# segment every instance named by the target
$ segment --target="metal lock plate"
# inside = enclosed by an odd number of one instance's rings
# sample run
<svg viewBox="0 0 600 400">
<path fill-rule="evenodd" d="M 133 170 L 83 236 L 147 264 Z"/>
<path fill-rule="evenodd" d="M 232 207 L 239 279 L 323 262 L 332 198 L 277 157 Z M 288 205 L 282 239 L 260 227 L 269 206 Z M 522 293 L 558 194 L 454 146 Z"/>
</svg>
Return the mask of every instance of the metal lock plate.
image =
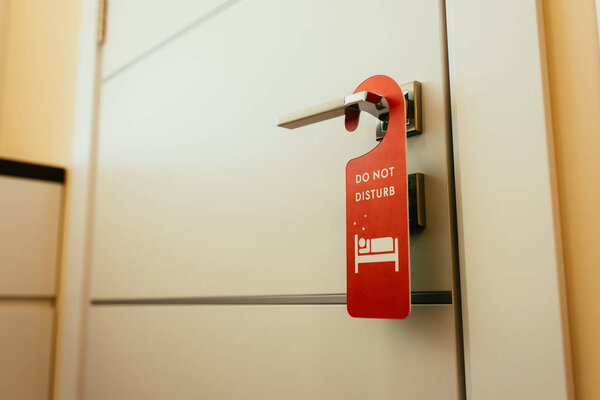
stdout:
<svg viewBox="0 0 600 400">
<path fill-rule="evenodd" d="M 403 92 L 405 100 L 406 131 L 408 137 L 414 136 L 422 133 L 422 107 L 421 84 L 417 81 L 413 81 L 400 86 Z M 382 140 L 387 129 L 387 120 L 384 118 L 380 118 L 381 120 L 377 126 L 376 135 L 376 140 Z"/>
<path fill-rule="evenodd" d="M 425 183 L 424 174 L 420 173 L 408 174 L 408 192 L 409 214 L 409 225 L 411 231 L 424 229 L 426 225 L 425 196 L 425 190 L 424 185 Z"/>
</svg>

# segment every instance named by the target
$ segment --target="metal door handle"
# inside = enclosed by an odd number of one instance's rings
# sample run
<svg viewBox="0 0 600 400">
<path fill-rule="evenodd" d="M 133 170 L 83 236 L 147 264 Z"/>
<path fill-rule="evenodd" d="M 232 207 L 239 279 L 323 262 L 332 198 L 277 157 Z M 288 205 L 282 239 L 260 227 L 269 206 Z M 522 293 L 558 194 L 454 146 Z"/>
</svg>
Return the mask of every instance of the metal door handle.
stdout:
<svg viewBox="0 0 600 400">
<path fill-rule="evenodd" d="M 277 118 L 277 126 L 290 129 L 297 128 L 345 115 L 357 113 L 361 111 L 366 112 L 374 116 L 380 120 L 380 124 L 377 128 L 376 136 L 378 140 L 382 139 L 385 133 L 389 114 L 389 110 L 387 102 L 384 97 L 367 91 L 363 91 L 347 96 L 344 98 L 326 103 L 287 115 Z M 414 81 L 400 86 L 405 96 L 405 108 L 407 119 L 406 131 L 408 136 L 412 136 L 421 133 L 422 129 L 421 114 L 421 99 L 420 82 Z"/>
<path fill-rule="evenodd" d="M 388 119 L 382 116 L 389 114 L 389 110 L 387 102 L 384 97 L 367 91 L 363 91 L 345 97 L 345 98 L 329 102 L 278 118 L 276 126 L 292 129 L 308 125 L 352 113 L 359 111 L 365 111 L 380 119 Z"/>
</svg>

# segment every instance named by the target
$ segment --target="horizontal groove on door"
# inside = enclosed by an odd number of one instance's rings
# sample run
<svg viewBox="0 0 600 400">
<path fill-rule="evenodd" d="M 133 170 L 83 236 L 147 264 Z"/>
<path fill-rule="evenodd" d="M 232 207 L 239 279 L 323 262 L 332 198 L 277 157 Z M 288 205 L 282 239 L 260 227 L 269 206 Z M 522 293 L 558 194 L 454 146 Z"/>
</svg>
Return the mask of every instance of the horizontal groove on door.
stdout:
<svg viewBox="0 0 600 400">
<path fill-rule="evenodd" d="M 107 76 L 103 77 L 102 82 L 107 82 L 123 72 L 134 66 L 141 61 L 145 59 L 183 35 L 205 23 L 237 3 L 242 0 L 228 0 L 200 17 L 188 25 L 156 44 L 125 64 L 121 66 L 114 71 L 110 72 Z"/>
<path fill-rule="evenodd" d="M 278 295 L 256 296 L 231 296 L 209 297 L 165 298 L 116 299 L 96 299 L 91 301 L 92 305 L 98 306 L 121 305 L 344 305 L 348 302 L 346 294 L 311 294 L 309 295 Z M 452 295 L 451 291 L 434 291 L 430 292 L 412 292 L 411 299 L 413 305 L 448 305 L 452 304 Z"/>
<path fill-rule="evenodd" d="M 0 305 L 5 304 L 41 304 L 46 304 L 50 306 L 55 306 L 55 296 L 32 296 L 20 295 L 16 296 L 8 295 L 0 295 Z"/>
</svg>

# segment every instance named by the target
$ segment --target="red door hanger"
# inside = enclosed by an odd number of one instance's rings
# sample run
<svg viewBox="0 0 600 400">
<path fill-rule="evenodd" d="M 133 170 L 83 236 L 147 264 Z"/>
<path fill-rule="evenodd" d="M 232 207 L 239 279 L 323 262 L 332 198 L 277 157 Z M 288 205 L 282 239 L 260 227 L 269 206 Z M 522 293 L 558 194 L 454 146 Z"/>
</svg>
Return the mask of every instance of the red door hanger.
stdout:
<svg viewBox="0 0 600 400">
<path fill-rule="evenodd" d="M 373 318 L 404 319 L 409 315 L 411 307 L 407 170 L 406 163 L 406 135 L 404 97 L 401 89 L 394 79 L 379 74 L 364 81 L 354 92 L 368 91 L 382 96 L 387 100 L 389 108 L 389 122 L 385 136 L 378 146 L 366 154 L 347 162 L 346 170 L 346 225 L 347 247 L 347 310 L 352 317 Z M 346 115 L 346 128 L 352 132 L 358 124 L 358 114 Z"/>
</svg>

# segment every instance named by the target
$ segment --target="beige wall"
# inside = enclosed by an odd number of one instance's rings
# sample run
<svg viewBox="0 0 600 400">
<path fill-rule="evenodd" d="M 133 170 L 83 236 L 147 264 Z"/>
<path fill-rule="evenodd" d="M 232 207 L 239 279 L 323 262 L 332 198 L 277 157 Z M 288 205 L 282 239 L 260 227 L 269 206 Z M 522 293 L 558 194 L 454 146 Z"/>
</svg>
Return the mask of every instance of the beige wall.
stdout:
<svg viewBox="0 0 600 400">
<path fill-rule="evenodd" d="M 600 399 L 600 297 L 600 72 L 600 57 L 594 0 L 580 0 L 574 3 L 562 0 L 549 0 L 543 3 L 546 33 L 550 88 L 561 218 L 574 369 L 575 390 L 578 400 L 591 400 Z"/>
<path fill-rule="evenodd" d="M 0 156 L 17 159 L 68 166 L 70 161 L 75 82 L 76 56 L 78 41 L 79 0 L 46 1 L 42 0 L 4 0 L 2 7 L 2 37 L 0 51 L 1 64 L 0 75 Z"/>
</svg>

